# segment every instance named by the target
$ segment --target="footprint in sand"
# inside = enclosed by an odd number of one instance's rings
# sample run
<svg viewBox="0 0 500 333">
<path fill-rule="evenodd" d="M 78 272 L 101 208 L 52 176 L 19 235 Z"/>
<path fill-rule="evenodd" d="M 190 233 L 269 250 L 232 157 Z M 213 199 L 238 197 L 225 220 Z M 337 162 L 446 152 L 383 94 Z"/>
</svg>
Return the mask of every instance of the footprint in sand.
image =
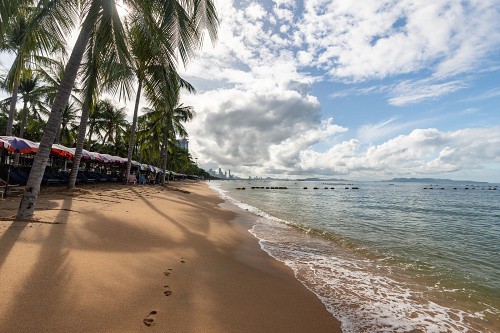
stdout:
<svg viewBox="0 0 500 333">
<path fill-rule="evenodd" d="M 165 288 L 164 294 L 165 296 L 169 296 L 173 293 L 172 292 L 167 284 L 166 286 L 165 284 L 164 288 Z"/>
<path fill-rule="evenodd" d="M 154 323 L 154 315 L 158 314 L 157 313 L 157 311 L 151 311 L 149 314 L 143 321 L 144 324 L 149 327 L 153 325 Z"/>
<path fill-rule="evenodd" d="M 165 276 L 169 276 L 171 273 L 172 269 L 170 268 L 168 269 L 164 272 L 164 274 Z"/>
<path fill-rule="evenodd" d="M 180 261 L 181 263 L 185 263 L 185 261 L 182 257 Z"/>
</svg>

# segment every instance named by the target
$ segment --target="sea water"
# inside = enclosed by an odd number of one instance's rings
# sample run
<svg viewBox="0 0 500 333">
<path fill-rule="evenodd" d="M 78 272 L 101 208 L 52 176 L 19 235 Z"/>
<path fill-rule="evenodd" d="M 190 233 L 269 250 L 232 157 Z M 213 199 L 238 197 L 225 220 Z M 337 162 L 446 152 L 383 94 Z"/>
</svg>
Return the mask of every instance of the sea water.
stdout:
<svg viewBox="0 0 500 333">
<path fill-rule="evenodd" d="M 297 278 L 308 288 L 317 295 L 331 313 L 341 321 L 343 332 L 500 332 L 500 188 L 493 185 L 473 185 L 369 182 L 350 184 L 339 182 L 249 181 L 213 181 L 208 184 L 224 199 L 255 214 L 256 220 L 250 232 L 258 238 L 264 250 L 293 269 Z"/>
</svg>

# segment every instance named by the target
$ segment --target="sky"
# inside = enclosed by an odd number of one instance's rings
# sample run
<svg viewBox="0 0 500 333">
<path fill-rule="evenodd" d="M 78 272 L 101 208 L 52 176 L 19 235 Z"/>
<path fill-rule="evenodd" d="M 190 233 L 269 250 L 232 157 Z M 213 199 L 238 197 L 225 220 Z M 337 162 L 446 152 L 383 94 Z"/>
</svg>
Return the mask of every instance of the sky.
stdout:
<svg viewBox="0 0 500 333">
<path fill-rule="evenodd" d="M 457 1 L 390 0 L 372 1 L 319 0 L 216 1 L 220 20 L 219 38 L 214 47 L 208 40 L 203 49 L 181 74 L 197 88 L 197 94 L 183 96 L 183 104 L 195 106 L 196 119 L 187 125 L 191 152 L 201 167 L 226 170 L 241 177 L 258 176 L 301 178 L 313 176 L 359 180 L 379 180 L 397 177 L 429 177 L 500 182 L 500 4 L 497 0 Z"/>
<path fill-rule="evenodd" d="M 183 94 L 181 103 L 195 107 L 197 117 L 185 126 L 189 134 L 190 153 L 201 168 L 228 171 L 242 178 L 260 176 L 292 179 L 310 177 L 337 178 L 356 180 L 381 180 L 396 177 L 427 177 L 500 182 L 500 5 L 498 0 L 459 1 L 455 0 L 369 0 L 282 0 L 248 1 L 215 0 L 220 20 L 219 35 L 215 44 L 206 38 L 203 48 L 179 73 L 197 88 L 197 94 Z M 127 105 L 129 114 L 133 113 L 133 101 Z"/>
</svg>

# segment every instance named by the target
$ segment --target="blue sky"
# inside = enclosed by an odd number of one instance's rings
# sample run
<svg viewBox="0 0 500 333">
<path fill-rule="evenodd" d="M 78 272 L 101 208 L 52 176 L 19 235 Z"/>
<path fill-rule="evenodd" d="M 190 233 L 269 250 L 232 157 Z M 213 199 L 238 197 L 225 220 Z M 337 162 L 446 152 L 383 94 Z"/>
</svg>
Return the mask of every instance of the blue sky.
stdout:
<svg viewBox="0 0 500 333">
<path fill-rule="evenodd" d="M 356 180 L 377 180 L 395 177 L 433 177 L 500 182 L 500 7 L 497 0 L 458 1 L 454 0 L 380 0 L 308 0 L 240 1 L 216 0 L 220 21 L 219 40 L 213 45 L 207 39 L 197 56 L 180 73 L 197 88 L 197 95 L 183 95 L 182 103 L 196 107 L 197 117 L 187 125 L 191 153 L 201 167 L 228 170 L 241 177 L 264 176 L 294 178 L 308 176 L 344 178 Z M 133 110 L 133 102 L 127 102 L 129 115 Z"/>
<path fill-rule="evenodd" d="M 357 179 L 386 179 L 394 177 L 439 177 L 499 182 L 500 175 L 500 7 L 497 1 L 387 1 L 278 0 L 274 1 L 217 1 L 221 20 L 219 40 L 214 47 L 208 43 L 200 54 L 183 73 L 198 89 L 198 94 L 184 97 L 184 104 L 194 105 L 198 113 L 197 119 L 188 126 L 192 153 L 203 167 L 231 169 L 233 174 L 296 177 L 307 175 Z"/>
</svg>

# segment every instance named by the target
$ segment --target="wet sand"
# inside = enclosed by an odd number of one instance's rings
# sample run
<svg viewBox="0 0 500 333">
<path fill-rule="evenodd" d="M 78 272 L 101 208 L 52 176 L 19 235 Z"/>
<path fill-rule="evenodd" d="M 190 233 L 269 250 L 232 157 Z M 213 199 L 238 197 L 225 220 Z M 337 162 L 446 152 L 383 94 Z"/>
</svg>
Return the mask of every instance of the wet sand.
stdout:
<svg viewBox="0 0 500 333">
<path fill-rule="evenodd" d="M 51 187 L 42 190 L 34 220 L 29 222 L 13 221 L 21 197 L 9 197 L 0 202 L 0 326 L 2 332 L 260 332 L 341 332 L 339 322 L 328 313 L 322 303 L 295 279 L 291 270 L 262 251 L 256 239 L 248 232 L 253 216 L 224 204 L 204 183 L 176 183 L 166 188 L 158 186 L 88 185 L 72 193 L 62 188 Z"/>
</svg>

